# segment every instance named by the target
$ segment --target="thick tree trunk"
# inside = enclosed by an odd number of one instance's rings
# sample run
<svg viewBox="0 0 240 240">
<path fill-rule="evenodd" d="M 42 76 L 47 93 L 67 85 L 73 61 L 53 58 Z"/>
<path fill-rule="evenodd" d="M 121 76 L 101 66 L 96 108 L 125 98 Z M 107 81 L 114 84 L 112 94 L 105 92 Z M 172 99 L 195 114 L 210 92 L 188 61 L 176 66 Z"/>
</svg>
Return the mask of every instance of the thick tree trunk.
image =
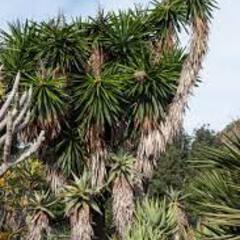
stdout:
<svg viewBox="0 0 240 240">
<path fill-rule="evenodd" d="M 201 69 L 203 60 L 207 52 L 208 46 L 207 44 L 208 42 L 209 31 L 208 22 L 199 17 L 194 20 L 193 25 L 193 29 L 192 40 L 189 54 L 183 65 L 179 80 L 177 91 L 172 103 L 169 108 L 167 116 L 163 122 L 160 127 L 160 133 L 162 134 L 161 141 L 162 149 L 159 151 L 164 152 L 167 144 L 171 142 L 173 138 L 178 132 L 181 128 L 183 120 L 183 117 L 189 96 L 192 92 L 194 86 L 195 86 L 199 72 Z"/>
<path fill-rule="evenodd" d="M 93 187 L 98 186 L 100 186 L 99 187 L 104 185 L 104 180 L 106 173 L 106 168 L 105 163 L 107 156 L 107 152 L 105 148 L 98 148 L 100 149 L 96 149 L 95 152 L 91 153 L 89 161 L 89 168 L 91 172 L 91 179 L 92 185 Z"/>
<path fill-rule="evenodd" d="M 166 117 L 162 123 L 156 128 L 147 132 L 147 134 L 142 134 L 139 145 L 137 154 L 138 160 L 138 164 L 136 167 L 137 172 L 143 173 L 144 177 L 148 178 L 152 176 L 154 168 L 157 162 L 161 156 L 165 151 L 168 144 L 172 142 L 173 139 L 176 135 L 182 128 L 183 118 L 189 97 L 196 83 L 199 72 L 201 69 L 203 60 L 207 52 L 208 46 L 209 27 L 207 21 L 199 17 L 193 20 L 192 29 L 192 37 L 189 54 L 183 64 L 182 70 L 179 77 L 177 91 L 173 100 L 168 109 Z M 141 185 L 141 178 L 140 183 Z"/>
<path fill-rule="evenodd" d="M 44 213 L 42 212 L 40 212 L 34 216 L 31 221 L 28 234 L 26 239 L 29 240 L 39 240 L 48 239 L 48 237 L 50 233 L 49 220 L 48 216 Z"/>
<path fill-rule="evenodd" d="M 133 214 L 134 208 L 134 198 L 133 189 L 125 177 L 118 177 L 114 182 L 112 192 L 113 202 L 112 200 L 113 215 L 115 226 L 116 224 L 117 231 L 121 239 L 124 240 L 126 232 L 130 226 L 132 221 Z"/>
<path fill-rule="evenodd" d="M 93 236 L 93 230 L 91 224 L 92 223 L 90 210 L 89 206 L 85 204 L 81 209 L 75 209 L 70 216 L 71 231 L 71 235 L 70 239 L 73 240 L 91 240 Z"/>
<path fill-rule="evenodd" d="M 91 183 L 93 187 L 100 187 L 104 185 L 105 184 L 104 179 L 105 181 L 106 170 L 106 166 L 107 152 L 106 145 L 103 139 L 102 138 L 102 131 L 97 128 L 99 127 L 95 126 L 89 129 L 87 137 L 88 147 L 89 156 L 88 165 L 91 175 Z"/>
</svg>

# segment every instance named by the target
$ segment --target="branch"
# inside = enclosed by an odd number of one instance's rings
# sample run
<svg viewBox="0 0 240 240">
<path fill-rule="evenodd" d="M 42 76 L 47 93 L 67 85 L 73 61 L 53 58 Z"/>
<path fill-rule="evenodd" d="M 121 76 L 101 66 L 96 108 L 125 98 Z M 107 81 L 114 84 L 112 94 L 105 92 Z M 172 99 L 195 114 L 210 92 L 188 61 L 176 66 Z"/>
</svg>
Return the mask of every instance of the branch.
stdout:
<svg viewBox="0 0 240 240">
<path fill-rule="evenodd" d="M 3 159 L 4 163 L 5 163 L 9 162 L 11 153 L 12 144 L 13 132 L 13 128 L 12 113 L 10 112 L 9 111 L 8 116 L 7 121 L 8 119 L 7 128 L 6 139 L 4 147 L 4 152 Z"/>
<path fill-rule="evenodd" d="M 19 103 L 19 108 L 21 109 L 27 98 L 27 95 L 28 97 L 26 90 L 23 95 L 21 97 Z M 5 117 L 0 123 L 0 130 L 1 130 L 5 127 L 7 123 L 7 119 L 9 118 Z M 14 119 L 16 116 L 18 112 L 18 109 L 16 108 L 14 108 L 12 112 L 12 118 Z"/>
<path fill-rule="evenodd" d="M 28 96 L 27 100 L 25 104 L 21 110 L 21 111 L 14 122 L 13 125 L 14 130 L 16 129 L 23 119 L 26 114 L 26 113 L 29 108 L 31 102 L 32 94 L 32 88 L 31 86 L 28 92 Z"/>
<path fill-rule="evenodd" d="M 27 112 L 29 108 L 31 103 L 32 93 L 32 88 L 30 88 L 26 97 L 24 96 L 25 99 L 25 105 L 21 107 L 21 110 L 19 114 L 18 113 L 17 111 L 15 114 L 15 108 L 13 111 L 12 115 L 16 116 L 17 114 L 17 118 L 14 120 L 13 125 L 13 131 L 12 129 L 13 134 L 15 134 L 19 131 L 25 128 L 30 119 L 30 115 L 29 111 L 27 114 Z M 0 139 L 0 145 L 1 147 L 2 143 L 3 145 L 7 135 L 5 133 Z M 2 126 L 3 128 L 5 123 L 6 124 L 7 123 L 3 120 L 0 124 L 0 130 Z M 23 105 L 24 103 L 24 99 L 21 99 L 20 102 L 20 107 L 22 102 Z M 22 120 L 24 122 L 21 125 Z M 25 120 L 24 118 L 25 117 Z M 24 119 L 24 121 L 23 120 Z"/>
<path fill-rule="evenodd" d="M 31 144 L 29 148 L 25 151 L 13 162 L 4 162 L 0 167 L 0 177 L 4 175 L 9 169 L 26 160 L 27 159 L 38 150 L 41 146 L 45 139 L 45 135 L 44 131 L 41 131 L 41 132 L 37 139 Z"/>
<path fill-rule="evenodd" d="M 12 90 L 8 96 L 7 99 L 3 105 L 0 110 L 0 119 L 1 121 L 4 117 L 13 99 L 17 92 L 20 80 L 20 72 L 18 72 L 17 76 L 16 76 L 14 84 Z"/>
<path fill-rule="evenodd" d="M 173 138 L 176 134 L 180 130 L 182 125 L 184 112 L 187 105 L 189 95 L 190 95 L 196 83 L 197 77 L 202 67 L 202 63 L 205 56 L 207 52 L 208 46 L 209 26 L 207 21 L 197 16 L 192 25 L 192 38 L 189 55 L 183 64 L 182 70 L 180 75 L 179 82 L 176 94 L 169 108 L 167 117 L 160 127 L 160 130 L 163 138 L 163 142 L 161 151 L 165 151 L 166 145 L 171 142 Z"/>
</svg>

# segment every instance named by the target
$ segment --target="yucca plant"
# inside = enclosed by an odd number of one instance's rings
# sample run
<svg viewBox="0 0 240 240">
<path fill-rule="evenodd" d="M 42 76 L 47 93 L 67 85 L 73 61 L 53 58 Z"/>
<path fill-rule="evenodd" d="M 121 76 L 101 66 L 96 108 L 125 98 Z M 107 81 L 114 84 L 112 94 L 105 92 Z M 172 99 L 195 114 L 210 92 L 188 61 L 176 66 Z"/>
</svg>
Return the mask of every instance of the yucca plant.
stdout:
<svg viewBox="0 0 240 240">
<path fill-rule="evenodd" d="M 27 20 L 22 24 L 19 20 L 14 23 L 10 23 L 8 26 L 8 30 L 1 30 L 0 39 L 1 45 L 0 50 L 1 54 L 0 59 L 1 62 L 4 66 L 4 74 L 6 78 L 10 82 L 7 82 L 8 87 L 11 87 L 13 83 L 13 80 L 17 72 L 21 71 L 22 75 L 22 79 L 24 80 L 26 76 L 25 74 L 31 74 L 35 71 L 36 63 L 34 60 L 36 52 L 33 48 L 35 41 L 37 37 L 37 29 L 35 23 Z"/>
<path fill-rule="evenodd" d="M 119 154 L 111 154 L 111 169 L 109 177 L 109 181 L 112 182 L 112 207 L 114 222 L 118 233 L 121 239 L 125 239 L 125 236 L 127 229 L 131 224 L 133 216 L 134 208 L 134 188 L 133 184 L 134 180 L 134 163 L 135 159 L 132 156 L 122 152 L 117 153 Z"/>
<path fill-rule="evenodd" d="M 196 84 L 198 74 L 201 68 L 204 57 L 207 51 L 207 43 L 209 31 L 209 24 L 212 17 L 212 12 L 215 6 L 215 1 L 202 0 L 200 1 L 182 1 L 183 7 L 179 4 L 177 8 L 184 8 L 187 10 L 185 14 L 186 19 L 187 19 L 192 27 L 192 34 L 190 50 L 183 62 L 177 83 L 178 83 L 176 91 L 173 98 L 166 111 L 166 115 L 158 125 L 158 127 L 155 132 L 155 136 L 151 136 L 152 132 L 145 137 L 146 141 L 140 139 L 139 148 L 148 149 L 148 145 L 154 145 L 153 138 L 158 145 L 158 156 L 154 157 L 154 148 L 150 149 L 152 151 L 145 151 L 144 159 L 159 159 L 166 149 L 168 143 L 172 142 L 173 138 L 181 128 L 184 113 L 189 95 Z M 175 0 L 164 1 L 164 4 L 170 3 L 170 6 L 164 10 L 169 11 L 169 7 L 173 7 L 175 12 L 175 5 L 171 3 Z M 149 144 L 148 138 L 150 138 L 153 144 Z M 179 21 L 175 21 L 175 24 L 179 25 Z M 151 167 L 149 173 L 153 172 Z M 140 155 L 139 159 L 144 155 Z"/>
<path fill-rule="evenodd" d="M 127 112 L 128 110 L 134 125 L 134 131 L 138 130 L 140 138 L 137 153 L 138 162 L 136 160 L 136 169 L 146 177 L 151 177 L 152 172 L 162 146 L 159 146 L 159 125 L 164 117 L 167 106 L 171 102 L 176 90 L 177 82 L 181 69 L 182 62 L 184 58 L 184 55 L 181 50 L 177 50 L 172 53 L 166 54 L 163 55 L 161 62 L 154 62 L 152 58 L 151 50 L 142 47 L 140 52 L 136 56 L 129 60 L 128 66 L 124 66 L 125 71 L 128 82 L 125 93 L 131 105 L 128 107 Z"/>
<path fill-rule="evenodd" d="M 47 178 L 49 181 L 53 192 L 57 192 L 65 180 L 62 172 L 58 169 L 57 162 L 57 155 L 54 155 L 53 147 L 50 147 L 52 143 L 54 147 L 53 139 L 54 141 L 60 134 L 62 130 L 61 126 L 65 122 L 65 118 L 68 108 L 69 98 L 65 90 L 66 83 L 64 77 L 57 76 L 56 71 L 51 69 L 46 69 L 41 65 L 40 68 L 34 75 L 28 75 L 28 79 L 26 81 L 26 85 L 31 85 L 33 88 L 33 94 L 30 118 L 27 128 L 22 132 L 22 137 L 27 140 L 31 139 L 39 133 L 43 128 L 46 132 L 45 143 L 43 147 L 38 151 L 38 156 L 42 161 L 46 163 L 48 169 L 48 173 Z"/>
<path fill-rule="evenodd" d="M 58 168 L 63 172 L 65 176 L 69 177 L 72 173 L 73 172 L 76 174 L 81 174 L 82 171 L 84 167 L 84 164 L 86 160 L 86 153 L 83 139 L 83 135 L 81 130 L 77 128 L 70 128 L 70 126 L 66 126 L 59 137 L 56 141 L 56 148 L 57 164 Z"/>
<path fill-rule="evenodd" d="M 193 88 L 196 84 L 198 74 L 201 69 L 204 58 L 207 52 L 208 46 L 209 25 L 212 17 L 213 10 L 216 6 L 216 2 L 213 0 L 191 0 L 183 2 L 183 4 L 186 4 L 187 14 L 186 16 L 192 29 L 192 34 L 190 47 L 188 55 L 185 60 L 183 64 L 182 69 L 180 76 L 178 80 L 178 85 L 176 93 L 172 102 L 169 107 L 165 120 L 161 126 L 160 131 L 162 133 L 162 137 L 161 141 L 164 146 L 163 150 L 165 150 L 166 144 L 167 143 L 171 142 L 173 138 L 176 134 L 181 128 L 183 118 L 183 114 L 185 110 L 187 103 L 188 96 L 192 92 Z"/>
<path fill-rule="evenodd" d="M 64 90 L 65 85 L 64 78 L 56 77 L 54 71 L 49 69 L 44 69 L 43 67 L 33 76 L 29 76 L 27 83 L 33 85 L 33 94 L 31 114 L 31 119 L 28 128 L 25 133 L 27 138 L 32 138 L 38 133 L 40 129 L 46 129 L 46 137 L 48 141 L 55 138 L 59 133 L 61 129 L 61 122 L 65 114 L 66 108 L 67 96 Z"/>
<path fill-rule="evenodd" d="M 45 192 L 44 191 L 40 192 L 34 192 L 32 198 L 30 198 L 29 202 L 29 206 L 31 213 L 32 211 L 31 215 L 27 237 L 26 239 L 31 240 L 39 240 L 48 239 L 50 232 L 49 219 L 54 217 L 54 215 L 51 209 L 53 208 L 56 203 L 56 200 L 52 198 L 52 197 L 49 191 Z"/>
<path fill-rule="evenodd" d="M 94 197 L 99 194 L 100 190 L 92 187 L 91 182 L 91 178 L 89 174 L 85 170 L 80 178 L 76 177 L 78 176 L 73 175 L 74 180 L 71 185 L 65 186 L 63 191 L 61 195 L 64 203 L 67 205 L 65 210 L 66 214 L 70 219 L 71 229 L 71 235 L 70 240 L 91 240 L 93 236 L 92 221 L 91 214 L 91 210 L 96 210 L 94 211 L 100 212 L 96 202 L 95 203 Z"/>
<path fill-rule="evenodd" d="M 142 18 L 140 22 L 136 15 L 132 14 L 132 11 L 120 11 L 117 13 L 112 12 L 109 16 L 109 24 L 107 30 L 103 34 L 103 40 L 106 51 L 109 56 L 116 61 L 123 63 L 128 63 L 128 56 L 132 56 L 138 51 L 142 44 L 144 44 L 145 40 L 149 34 L 143 23 L 145 18 Z M 146 16 L 145 17 L 146 20 Z"/>
<path fill-rule="evenodd" d="M 172 51 L 176 46 L 178 44 L 179 36 L 178 36 L 182 29 L 186 28 L 187 19 L 186 18 L 186 5 L 183 1 L 179 0 L 168 0 L 164 1 L 154 0 L 152 5 L 155 6 L 151 9 L 150 18 L 150 22 L 153 26 L 153 29 L 155 29 L 156 33 L 152 43 L 154 52 L 153 53 L 157 61 L 161 59 L 162 54 L 167 51 Z"/>
<path fill-rule="evenodd" d="M 224 239 L 237 239 L 239 235 L 239 221 L 240 213 L 238 200 L 239 196 L 239 189 L 240 143 L 240 137 L 234 133 L 230 138 L 225 139 L 225 143 L 220 149 L 206 148 L 200 151 L 198 157 L 191 162 L 195 167 L 199 167 L 199 175 L 191 181 L 189 189 L 191 193 L 190 202 L 194 212 L 204 220 L 204 225 L 209 229 L 208 234 L 209 240 L 217 236 Z"/>
<path fill-rule="evenodd" d="M 105 131 L 107 126 L 113 127 L 118 120 L 121 113 L 122 91 L 121 93 L 122 85 L 120 79 L 113 75 L 112 71 L 108 69 L 101 70 L 91 74 L 89 73 L 84 76 L 79 76 L 75 83 L 75 104 L 78 115 L 77 119 L 83 129 L 86 141 L 87 150 L 89 154 L 89 167 L 92 173 L 92 185 L 99 186 L 104 184 L 104 179 L 106 171 L 105 167 L 107 155 L 106 143 L 104 139 Z"/>
<path fill-rule="evenodd" d="M 83 21 L 77 21 L 78 25 L 77 23 L 78 28 L 80 26 L 80 29 L 84 29 L 84 32 L 89 38 L 90 43 L 92 43 L 96 41 L 101 41 L 104 33 L 107 31 L 109 25 L 109 21 L 110 13 L 104 11 L 104 9 L 99 9 L 95 17 L 89 17 L 85 22 Z"/>
<path fill-rule="evenodd" d="M 38 25 L 38 41 L 36 45 L 35 45 L 37 53 L 37 58 L 41 60 L 46 68 L 58 68 L 60 73 L 65 75 L 73 71 L 81 69 L 84 62 L 84 58 L 87 54 L 87 45 L 82 35 L 82 30 L 76 28 L 74 24 L 68 24 L 64 16 L 60 15 L 58 17 L 47 22 L 43 22 Z"/>
</svg>

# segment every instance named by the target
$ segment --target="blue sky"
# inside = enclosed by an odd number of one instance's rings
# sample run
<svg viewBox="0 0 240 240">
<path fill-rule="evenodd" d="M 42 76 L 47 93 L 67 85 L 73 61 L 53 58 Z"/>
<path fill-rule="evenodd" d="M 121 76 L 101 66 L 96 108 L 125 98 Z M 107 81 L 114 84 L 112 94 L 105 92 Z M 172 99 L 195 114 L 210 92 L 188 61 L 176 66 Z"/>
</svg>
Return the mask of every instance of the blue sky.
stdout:
<svg viewBox="0 0 240 240">
<path fill-rule="evenodd" d="M 240 33 L 239 29 L 240 25 L 240 17 L 239 13 L 240 5 L 240 1 L 232 0 L 218 0 L 220 9 L 215 14 L 215 18 L 212 25 L 210 40 L 210 48 L 209 53 L 205 61 L 204 68 L 201 73 L 202 82 L 199 88 L 195 89 L 194 93 L 189 102 L 189 109 L 186 114 L 184 126 L 187 130 L 191 131 L 205 123 L 209 123 L 212 128 L 216 130 L 221 130 L 227 123 L 240 117 L 240 106 L 239 102 L 240 92 L 240 81 L 239 77 L 240 65 Z M 38 20 L 54 16 L 60 11 L 64 13 L 68 16 L 85 16 L 95 14 L 99 5 L 104 8 L 114 10 L 120 8 L 125 8 L 132 7 L 134 3 L 148 4 L 150 0 L 70 0 L 43 0 L 39 1 L 29 0 L 2 0 L 1 4 L 0 27 L 5 28 L 7 21 L 12 21 L 18 19 L 33 18 Z"/>
</svg>

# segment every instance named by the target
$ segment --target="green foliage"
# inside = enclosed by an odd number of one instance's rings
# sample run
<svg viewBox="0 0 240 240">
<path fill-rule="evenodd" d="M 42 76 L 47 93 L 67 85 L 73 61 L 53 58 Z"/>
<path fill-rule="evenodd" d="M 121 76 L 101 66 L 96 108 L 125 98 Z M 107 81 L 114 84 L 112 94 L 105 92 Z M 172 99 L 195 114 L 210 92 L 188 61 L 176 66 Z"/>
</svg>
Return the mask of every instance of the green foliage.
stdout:
<svg viewBox="0 0 240 240">
<path fill-rule="evenodd" d="M 55 19 L 53 19 L 48 22 L 42 22 L 38 27 L 38 41 L 36 45 L 35 45 L 37 53 L 36 57 L 42 61 L 46 67 L 55 68 L 60 67 L 61 71 L 70 71 L 75 69 L 81 69 L 82 65 L 84 62 L 84 57 L 86 54 L 87 46 L 83 37 L 82 36 L 82 32 L 76 28 L 74 24 L 68 24 L 63 16 L 60 16 Z"/>
<path fill-rule="evenodd" d="M 172 31 L 176 34 L 181 31 L 181 27 L 185 28 L 186 22 L 186 5 L 180 0 L 175 0 L 167 1 L 163 2 L 163 3 L 158 0 L 154 0 L 153 2 L 155 7 L 153 9 L 151 15 L 152 20 L 153 18 L 153 23 L 155 26 L 158 32 L 163 39 L 166 38 L 169 30 L 169 27 L 174 28 L 170 30 Z"/>
<path fill-rule="evenodd" d="M 171 215 L 169 214 L 167 206 L 166 199 L 162 201 L 153 200 L 149 200 L 145 199 L 142 204 L 138 204 L 136 210 L 136 222 L 133 223 L 133 226 L 129 232 L 126 238 L 128 240 L 153 240 L 166 239 L 172 233 L 175 226 Z"/>
<path fill-rule="evenodd" d="M 66 205 L 66 207 L 65 211 L 67 215 L 71 215 L 72 211 L 78 210 L 82 208 L 85 204 L 92 208 L 94 210 L 98 212 L 100 212 L 100 211 L 96 202 L 93 197 L 97 195 L 95 194 L 99 194 L 99 189 L 94 189 L 91 185 L 90 176 L 88 172 L 84 171 L 81 178 L 79 178 L 75 175 L 73 175 L 74 181 L 69 185 L 65 186 L 63 193 L 61 195 L 63 201 Z"/>
<path fill-rule="evenodd" d="M 190 19 L 194 19 L 198 17 L 203 18 L 201 19 L 211 20 L 213 17 L 212 13 L 213 11 L 217 6 L 217 2 L 214 0 L 188 0 L 186 1 L 187 7 L 188 16 Z"/>
<path fill-rule="evenodd" d="M 46 185 L 45 178 L 45 169 L 39 161 L 33 159 L 26 163 L 24 162 L 5 175 L 1 180 L 2 184 L 1 183 L 1 188 L 4 193 L 4 197 L 3 202 L 11 208 L 23 208 L 28 206 L 28 199 L 33 191 L 38 191 L 42 189 L 45 189 Z"/>
<path fill-rule="evenodd" d="M 126 240 L 136 240 L 134 239 L 142 240 L 167 240 L 174 239 L 174 236 L 178 235 L 180 238 L 178 239 L 188 239 L 187 236 L 190 230 L 187 221 L 182 203 L 186 196 L 184 196 L 179 192 L 173 191 L 172 188 L 162 200 L 156 199 L 146 198 L 137 205 L 135 213 L 135 219 L 127 235 Z"/>
<path fill-rule="evenodd" d="M 74 95 L 76 110 L 78 114 L 78 118 L 77 119 L 86 131 L 90 127 L 94 125 L 99 129 L 103 128 L 107 124 L 113 126 L 119 119 L 121 112 L 121 103 L 123 102 L 122 93 L 122 88 L 121 79 L 112 72 L 111 69 L 105 69 L 99 77 L 94 76 L 90 74 L 77 76 L 75 83 L 75 95 Z"/>
<path fill-rule="evenodd" d="M 193 171 L 189 166 L 189 162 L 188 161 L 192 151 L 191 146 L 191 137 L 184 132 L 182 130 L 179 135 L 175 138 L 173 143 L 168 148 L 165 154 L 161 159 L 161 163 L 160 167 L 156 170 L 152 180 L 150 184 L 150 193 L 157 196 L 164 195 L 167 190 L 170 185 L 175 189 L 180 190 L 184 188 L 187 179 L 191 178 Z"/>
<path fill-rule="evenodd" d="M 7 31 L 1 30 L 1 50 L 0 61 L 4 66 L 6 79 L 8 80 L 7 84 L 10 85 L 12 84 L 17 72 L 19 71 L 23 74 L 22 78 L 27 74 L 32 74 L 35 70 L 35 62 L 34 60 L 36 53 L 33 47 L 35 44 L 35 40 L 37 37 L 36 28 L 36 24 L 27 20 L 23 24 L 18 20 L 17 22 L 8 24 L 9 30 Z"/>
<path fill-rule="evenodd" d="M 135 158 L 132 156 L 127 154 L 127 153 L 120 152 L 116 154 L 112 154 L 111 157 L 110 166 L 111 168 L 109 176 L 109 182 L 119 177 L 125 177 L 130 184 L 131 185 L 133 181 L 135 175 L 133 170 L 133 166 L 135 161 Z"/>
<path fill-rule="evenodd" d="M 194 162 L 195 166 L 199 166 L 201 170 L 199 175 L 193 180 L 189 190 L 192 194 L 191 201 L 191 206 L 195 212 L 206 220 L 206 224 L 209 228 L 221 230 L 218 236 L 225 237 L 229 237 L 229 239 L 233 239 L 239 235 L 239 211 L 239 172 L 240 150 L 240 137 L 236 135 L 228 139 L 225 143 L 223 148 L 219 149 L 204 149 L 201 158 Z"/>
<path fill-rule="evenodd" d="M 173 53 L 165 54 L 160 62 L 153 63 L 151 52 L 145 48 L 141 48 L 138 54 L 130 59 L 128 66 L 123 66 L 123 72 L 125 69 L 126 78 L 128 81 L 126 87 L 126 95 L 131 104 L 128 110 L 130 115 L 132 115 L 133 122 L 138 123 L 143 123 L 146 118 L 151 121 L 156 122 L 160 121 L 164 116 L 166 110 L 166 106 L 168 105 L 175 93 L 177 82 L 181 68 L 183 57 L 182 51 L 177 51 Z"/>
<path fill-rule="evenodd" d="M 71 176 L 69 175 L 73 172 L 80 174 L 81 173 L 84 166 L 83 161 L 84 159 L 85 161 L 85 149 L 82 136 L 80 129 L 72 128 L 68 127 L 62 132 L 62 136 L 57 141 L 56 149 L 56 153 L 58 157 L 58 161 L 57 163 L 59 167 L 63 170 L 66 176 Z"/>
<path fill-rule="evenodd" d="M 29 200 L 29 208 L 33 213 L 34 215 L 38 213 L 38 212 L 42 212 L 49 216 L 49 217 L 54 218 L 54 214 L 52 210 L 57 202 L 56 199 L 54 199 L 50 192 L 51 191 L 46 191 L 36 192 L 36 191 L 32 193 L 32 195 Z"/>
<path fill-rule="evenodd" d="M 198 154 L 199 150 L 201 150 L 206 147 L 216 147 L 220 145 L 220 143 L 218 140 L 217 134 L 212 130 L 210 129 L 208 125 L 203 125 L 203 126 L 195 130 L 194 135 L 194 139 L 192 143 L 192 154 L 191 152 L 192 157 L 194 157 Z"/>
<path fill-rule="evenodd" d="M 59 130 L 60 126 L 60 122 L 63 118 L 65 114 L 66 108 L 67 96 L 64 90 L 65 85 L 64 78 L 56 77 L 53 70 L 47 70 L 43 69 L 35 74 L 37 75 L 29 76 L 27 84 L 31 85 L 33 88 L 33 93 L 30 128 L 31 127 L 30 131 L 34 131 L 32 130 L 38 131 L 41 129 L 46 129 L 47 133 L 51 138 L 55 136 Z"/>
<path fill-rule="evenodd" d="M 144 39 L 148 34 L 141 21 L 132 14 L 131 11 L 123 12 L 125 11 L 120 11 L 117 13 L 111 13 L 109 17 L 109 22 L 108 29 L 104 33 L 103 37 L 104 45 L 107 51 L 112 57 L 112 58 L 117 60 L 121 62 L 126 62 L 128 56 L 133 56 L 140 48 L 145 43 Z"/>
</svg>

